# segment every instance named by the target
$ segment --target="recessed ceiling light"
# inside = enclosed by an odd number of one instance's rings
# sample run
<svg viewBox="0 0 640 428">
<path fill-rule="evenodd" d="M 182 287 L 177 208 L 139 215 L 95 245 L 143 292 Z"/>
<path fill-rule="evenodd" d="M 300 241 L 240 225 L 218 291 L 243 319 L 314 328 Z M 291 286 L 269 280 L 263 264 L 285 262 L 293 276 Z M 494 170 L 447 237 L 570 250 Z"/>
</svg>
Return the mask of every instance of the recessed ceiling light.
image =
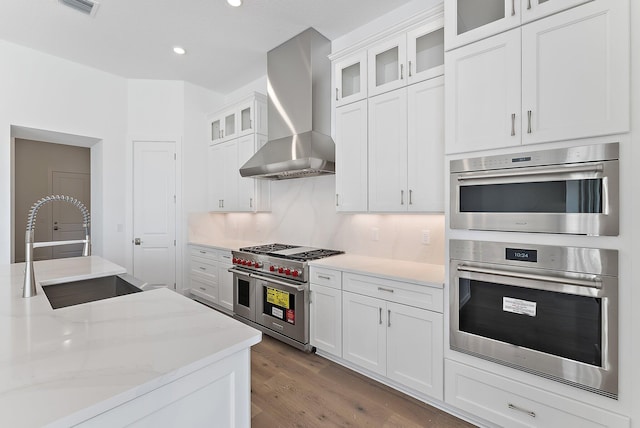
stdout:
<svg viewBox="0 0 640 428">
<path fill-rule="evenodd" d="M 242 2 L 242 0 L 227 0 L 227 3 L 232 6 L 234 7 L 238 7 L 241 6 Z"/>
<path fill-rule="evenodd" d="M 175 53 L 179 55 L 183 55 L 187 52 L 186 51 L 184 48 L 177 46 L 173 48 L 174 53 Z"/>
</svg>

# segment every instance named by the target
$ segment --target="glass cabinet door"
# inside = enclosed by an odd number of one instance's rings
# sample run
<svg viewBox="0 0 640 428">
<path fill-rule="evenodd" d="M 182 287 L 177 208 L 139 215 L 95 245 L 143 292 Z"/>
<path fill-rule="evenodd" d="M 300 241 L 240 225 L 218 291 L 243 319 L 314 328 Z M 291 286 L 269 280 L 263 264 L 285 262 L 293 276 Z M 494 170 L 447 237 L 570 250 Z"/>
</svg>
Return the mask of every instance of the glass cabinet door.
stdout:
<svg viewBox="0 0 640 428">
<path fill-rule="evenodd" d="M 250 104 L 240 110 L 240 133 L 243 134 L 248 131 L 252 131 L 253 127 L 253 121 L 252 112 L 253 110 Z"/>
<path fill-rule="evenodd" d="M 224 139 L 233 138 L 236 133 L 236 113 L 235 111 L 225 115 L 224 122 L 223 137 Z"/>
<path fill-rule="evenodd" d="M 334 68 L 335 94 L 334 94 L 336 106 L 340 106 L 364 99 L 367 95 L 367 51 L 362 51 L 335 63 Z"/>
<path fill-rule="evenodd" d="M 211 122 L 211 140 L 213 141 L 217 141 L 222 139 L 222 129 L 221 120 L 217 119 Z"/>
<path fill-rule="evenodd" d="M 410 31 L 407 35 L 407 76 L 409 84 L 432 78 L 444 74 L 444 19 L 440 19 Z"/>
<path fill-rule="evenodd" d="M 455 0 L 445 2 L 445 11 L 446 45 L 447 50 L 467 44 L 487 37 L 520 25 L 521 0 Z"/>
<path fill-rule="evenodd" d="M 369 73 L 368 80 L 368 95 L 371 96 L 386 92 L 406 85 L 406 71 L 405 67 L 406 59 L 406 36 L 402 35 L 371 48 L 368 52 Z"/>
</svg>

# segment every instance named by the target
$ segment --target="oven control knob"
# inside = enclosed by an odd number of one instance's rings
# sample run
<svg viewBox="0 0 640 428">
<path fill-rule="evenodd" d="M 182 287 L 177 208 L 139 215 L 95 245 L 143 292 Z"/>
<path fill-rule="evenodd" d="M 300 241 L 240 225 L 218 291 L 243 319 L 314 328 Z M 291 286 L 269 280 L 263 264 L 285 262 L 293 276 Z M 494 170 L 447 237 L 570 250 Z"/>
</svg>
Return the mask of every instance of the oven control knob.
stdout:
<svg viewBox="0 0 640 428">
<path fill-rule="evenodd" d="M 232 260 L 233 265 L 234 264 L 237 264 L 238 260 L 238 259 L 234 257 Z"/>
<path fill-rule="evenodd" d="M 291 269 L 289 268 L 288 268 L 285 270 L 285 274 L 288 275 L 292 274 L 291 273 Z"/>
<path fill-rule="evenodd" d="M 292 272 L 292 276 L 294 277 L 298 277 L 300 275 L 300 271 L 296 270 L 293 270 Z"/>
<path fill-rule="evenodd" d="M 248 261 L 247 260 L 243 260 L 242 259 L 241 264 L 246 266 L 248 263 Z"/>
<path fill-rule="evenodd" d="M 279 267 L 278 269 L 278 273 L 284 273 L 284 269 L 283 267 Z"/>
<path fill-rule="evenodd" d="M 276 267 L 273 265 L 271 265 L 269 269 L 272 273 L 273 272 L 276 270 Z"/>
<path fill-rule="evenodd" d="M 262 263 L 258 262 L 254 262 L 254 267 L 259 268 L 261 268 L 263 266 Z"/>
</svg>

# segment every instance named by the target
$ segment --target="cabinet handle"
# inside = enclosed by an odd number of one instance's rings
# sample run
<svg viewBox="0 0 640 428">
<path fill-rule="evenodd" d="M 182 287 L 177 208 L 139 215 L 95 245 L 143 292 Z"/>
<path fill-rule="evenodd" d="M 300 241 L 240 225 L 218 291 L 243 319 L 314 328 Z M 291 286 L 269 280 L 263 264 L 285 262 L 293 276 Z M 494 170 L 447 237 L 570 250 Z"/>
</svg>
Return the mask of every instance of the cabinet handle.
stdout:
<svg viewBox="0 0 640 428">
<path fill-rule="evenodd" d="M 515 405 L 511 403 L 508 403 L 508 408 L 514 410 L 524 413 L 533 418 L 537 417 L 536 416 L 536 413 L 534 412 Z"/>
<path fill-rule="evenodd" d="M 381 287 L 377 287 L 378 291 L 383 291 L 393 293 L 394 291 L 395 290 L 387 288 Z"/>
<path fill-rule="evenodd" d="M 512 9 L 511 16 L 515 16 L 516 12 L 515 11 L 515 0 L 512 0 Z"/>
<path fill-rule="evenodd" d="M 512 127 L 511 132 L 511 136 L 515 136 L 515 122 L 516 114 L 514 113 L 512 113 L 511 117 Z"/>
<path fill-rule="evenodd" d="M 206 288 L 202 287 L 199 287 L 200 290 L 206 291 Z"/>
<path fill-rule="evenodd" d="M 319 278 L 327 280 L 330 280 L 331 278 L 327 276 L 322 275 L 318 275 L 318 279 Z"/>
<path fill-rule="evenodd" d="M 409 189 L 409 205 L 412 205 L 412 191 L 413 190 Z"/>
<path fill-rule="evenodd" d="M 401 190 L 401 205 L 404 205 L 404 190 Z"/>
<path fill-rule="evenodd" d="M 382 325 L 382 309 L 380 306 L 379 311 L 379 324 Z"/>
<path fill-rule="evenodd" d="M 253 208 L 253 198 L 250 198 L 249 205 L 250 208 Z"/>
<path fill-rule="evenodd" d="M 390 319 L 390 315 L 391 311 L 389 309 L 388 312 L 388 321 L 387 326 L 390 327 L 391 325 Z"/>
<path fill-rule="evenodd" d="M 200 250 L 199 252 L 202 254 L 206 254 L 206 251 Z"/>
<path fill-rule="evenodd" d="M 249 129 L 253 129 L 252 120 L 253 119 L 249 119 Z"/>
<path fill-rule="evenodd" d="M 336 101 L 338 101 L 339 91 L 339 89 L 337 88 L 335 89 L 336 93 Z"/>
<path fill-rule="evenodd" d="M 528 10 L 531 9 L 532 5 L 531 7 L 531 0 L 528 0 L 527 4 L 527 8 Z"/>
<path fill-rule="evenodd" d="M 338 197 L 339 198 L 338 194 L 336 194 L 336 206 L 339 206 L 339 201 Z"/>
<path fill-rule="evenodd" d="M 408 61 L 408 76 L 411 77 L 412 77 L 412 62 L 410 61 Z"/>
<path fill-rule="evenodd" d="M 403 64 L 400 64 L 400 78 L 402 81 L 404 77 L 403 76 Z"/>
<path fill-rule="evenodd" d="M 531 124 L 532 112 L 533 111 L 529 110 L 527 111 L 528 121 L 528 128 L 527 133 L 531 134 L 532 132 Z"/>
<path fill-rule="evenodd" d="M 200 269 L 206 271 L 206 268 L 204 267 L 199 267 Z"/>
</svg>

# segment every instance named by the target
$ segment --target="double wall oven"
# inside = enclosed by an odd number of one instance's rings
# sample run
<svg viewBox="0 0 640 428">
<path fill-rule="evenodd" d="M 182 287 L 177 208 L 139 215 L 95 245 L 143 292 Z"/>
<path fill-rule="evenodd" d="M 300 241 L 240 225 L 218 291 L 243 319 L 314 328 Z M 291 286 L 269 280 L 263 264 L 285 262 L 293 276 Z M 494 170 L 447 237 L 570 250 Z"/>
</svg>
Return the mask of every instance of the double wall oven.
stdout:
<svg viewBox="0 0 640 428">
<path fill-rule="evenodd" d="M 230 270 L 233 274 L 234 316 L 241 321 L 253 326 L 267 334 L 300 349 L 308 352 L 312 350 L 309 340 L 309 276 L 308 261 L 343 253 L 339 251 L 314 248 L 283 244 L 268 244 L 259 246 L 242 248 L 232 252 L 234 266 Z"/>
<path fill-rule="evenodd" d="M 456 239 L 449 241 L 450 348 L 617 399 L 618 388 L 618 251 L 612 249 L 569 247 L 530 244 L 520 237 L 517 244 Z M 598 236 L 617 236 L 619 232 L 619 143 L 583 146 L 454 160 L 450 164 L 450 228 L 456 229 Z M 589 238 L 589 247 L 600 238 Z"/>
</svg>

